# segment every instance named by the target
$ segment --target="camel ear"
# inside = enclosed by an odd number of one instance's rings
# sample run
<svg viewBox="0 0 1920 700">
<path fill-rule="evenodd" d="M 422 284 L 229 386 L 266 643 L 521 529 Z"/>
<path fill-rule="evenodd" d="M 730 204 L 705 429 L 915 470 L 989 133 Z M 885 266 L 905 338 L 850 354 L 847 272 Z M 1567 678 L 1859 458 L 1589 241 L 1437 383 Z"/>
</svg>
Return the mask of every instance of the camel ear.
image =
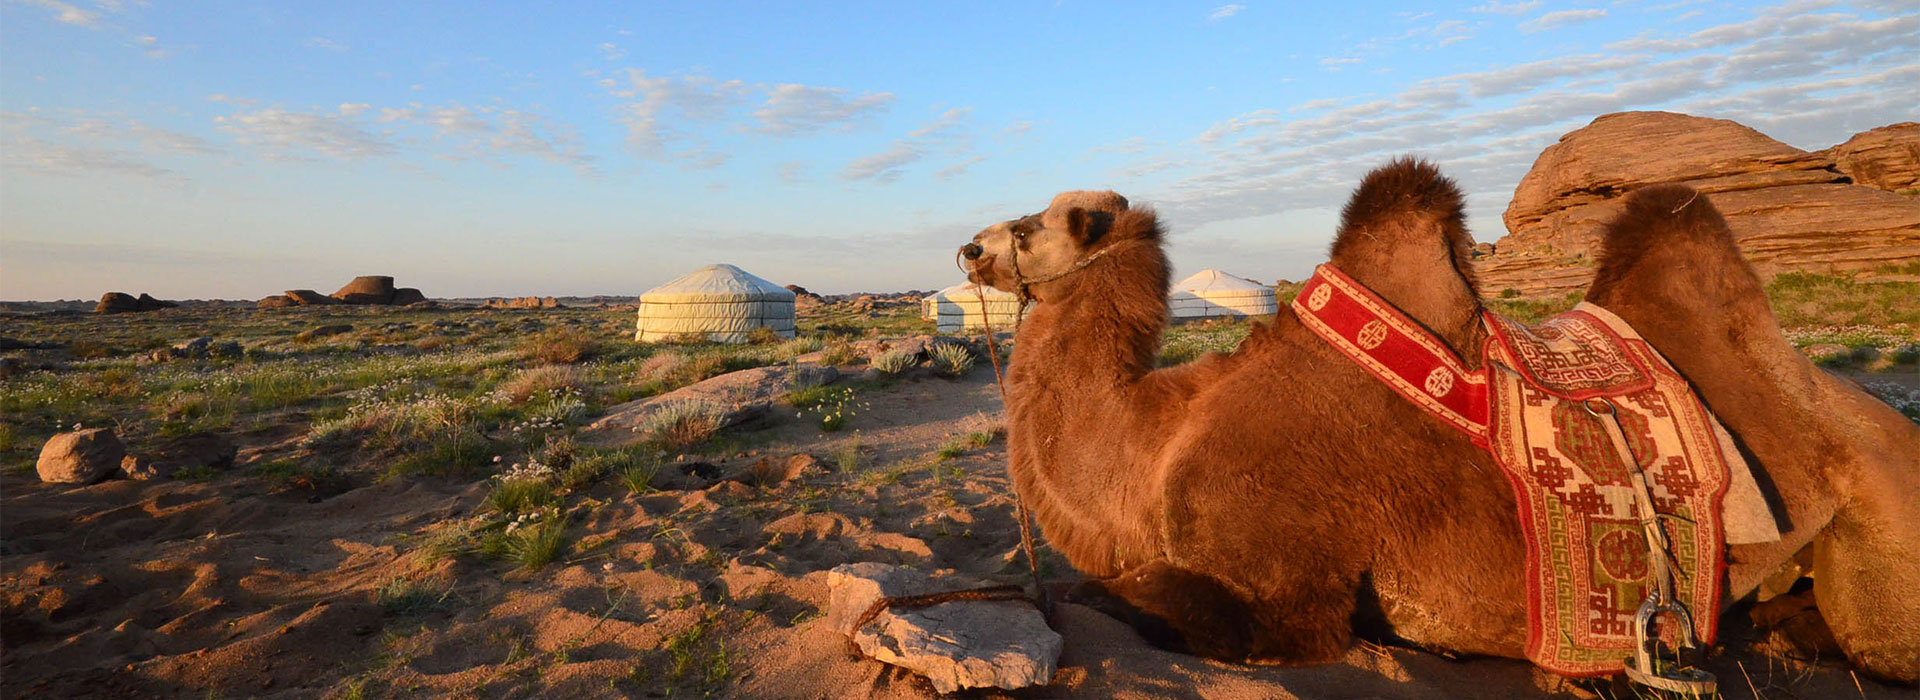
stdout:
<svg viewBox="0 0 1920 700">
<path fill-rule="evenodd" d="M 1083 245 L 1089 243 L 1092 236 L 1089 212 L 1081 207 L 1072 207 L 1066 213 L 1062 222 L 1064 228 L 1075 242 Z"/>
</svg>

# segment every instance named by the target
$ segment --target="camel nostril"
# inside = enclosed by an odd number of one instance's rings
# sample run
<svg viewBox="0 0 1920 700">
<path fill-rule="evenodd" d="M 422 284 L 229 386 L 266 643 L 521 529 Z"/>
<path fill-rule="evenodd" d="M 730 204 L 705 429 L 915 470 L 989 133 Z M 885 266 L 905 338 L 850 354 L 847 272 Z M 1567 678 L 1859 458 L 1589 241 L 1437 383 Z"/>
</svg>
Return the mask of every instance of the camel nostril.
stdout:
<svg viewBox="0 0 1920 700">
<path fill-rule="evenodd" d="M 979 258 L 983 253 L 982 247 L 976 243 L 969 243 L 961 248 L 961 252 L 964 257 L 969 260 L 974 260 Z"/>
</svg>

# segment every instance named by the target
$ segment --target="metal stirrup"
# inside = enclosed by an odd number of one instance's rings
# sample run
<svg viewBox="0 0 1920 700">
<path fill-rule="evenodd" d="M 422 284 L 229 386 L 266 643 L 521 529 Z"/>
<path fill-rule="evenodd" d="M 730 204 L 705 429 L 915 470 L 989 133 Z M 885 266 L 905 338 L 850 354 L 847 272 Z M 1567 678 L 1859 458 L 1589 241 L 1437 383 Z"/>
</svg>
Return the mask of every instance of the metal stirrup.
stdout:
<svg viewBox="0 0 1920 700">
<path fill-rule="evenodd" d="M 1627 676 L 1634 683 L 1659 690 L 1706 697 L 1717 692 L 1717 679 L 1711 672 L 1674 663 L 1663 663 L 1659 654 L 1660 639 L 1656 626 L 1661 612 L 1674 617 L 1679 645 L 1674 655 L 1682 664 L 1689 653 L 1698 651 L 1691 615 L 1673 594 L 1673 574 L 1667 554 L 1668 539 L 1660 523 L 1646 475 L 1618 423 L 1615 406 L 1604 398 L 1593 398 L 1583 402 L 1584 408 L 1599 420 L 1630 474 L 1649 552 L 1649 563 L 1655 586 L 1639 606 L 1634 619 L 1635 655 L 1624 663 Z"/>
</svg>

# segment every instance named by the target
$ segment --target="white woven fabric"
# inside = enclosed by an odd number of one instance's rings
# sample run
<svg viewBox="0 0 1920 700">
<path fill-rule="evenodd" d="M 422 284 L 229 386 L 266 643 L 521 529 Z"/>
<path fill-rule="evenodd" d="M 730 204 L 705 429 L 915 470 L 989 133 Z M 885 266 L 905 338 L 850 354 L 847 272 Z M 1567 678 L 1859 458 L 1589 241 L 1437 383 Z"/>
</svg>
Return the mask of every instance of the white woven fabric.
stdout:
<svg viewBox="0 0 1920 700">
<path fill-rule="evenodd" d="M 636 339 L 645 342 L 678 339 L 694 334 L 704 334 L 710 341 L 732 343 L 746 342 L 749 332 L 761 327 L 770 328 L 781 337 L 790 338 L 795 335 L 793 292 L 732 265 L 718 264 L 702 268 L 648 291 L 639 298 Z"/>
<path fill-rule="evenodd" d="M 1174 320 L 1191 320 L 1219 317 L 1237 317 L 1275 315 L 1278 310 L 1277 299 L 1273 288 L 1216 270 L 1204 270 L 1175 284 L 1169 299 L 1169 313 Z"/>
<path fill-rule="evenodd" d="M 1012 330 L 1019 317 L 1020 301 L 1017 295 L 989 287 L 977 291 L 978 285 L 963 283 L 942 290 L 928 297 L 923 304 L 923 312 L 936 322 L 938 331 L 947 333 L 978 329 L 989 322 L 995 330 Z M 984 291 L 986 306 L 982 306 L 979 291 Z"/>
</svg>

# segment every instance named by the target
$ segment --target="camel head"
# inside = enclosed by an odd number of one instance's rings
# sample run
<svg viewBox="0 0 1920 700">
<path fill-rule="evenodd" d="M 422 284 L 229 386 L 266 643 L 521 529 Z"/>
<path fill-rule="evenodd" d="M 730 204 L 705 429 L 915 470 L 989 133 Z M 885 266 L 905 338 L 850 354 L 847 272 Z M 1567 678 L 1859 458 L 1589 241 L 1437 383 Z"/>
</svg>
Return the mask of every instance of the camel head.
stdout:
<svg viewBox="0 0 1920 700">
<path fill-rule="evenodd" d="M 1022 283 L 1052 279 L 1065 274 L 1097 249 L 1114 243 L 1114 224 L 1116 217 L 1130 210 L 1127 200 L 1115 192 L 1082 190 L 1059 193 L 1044 212 L 991 225 L 974 236 L 973 241 L 960 249 L 963 268 L 967 270 L 969 281 L 1008 291 L 1017 291 Z"/>
</svg>

